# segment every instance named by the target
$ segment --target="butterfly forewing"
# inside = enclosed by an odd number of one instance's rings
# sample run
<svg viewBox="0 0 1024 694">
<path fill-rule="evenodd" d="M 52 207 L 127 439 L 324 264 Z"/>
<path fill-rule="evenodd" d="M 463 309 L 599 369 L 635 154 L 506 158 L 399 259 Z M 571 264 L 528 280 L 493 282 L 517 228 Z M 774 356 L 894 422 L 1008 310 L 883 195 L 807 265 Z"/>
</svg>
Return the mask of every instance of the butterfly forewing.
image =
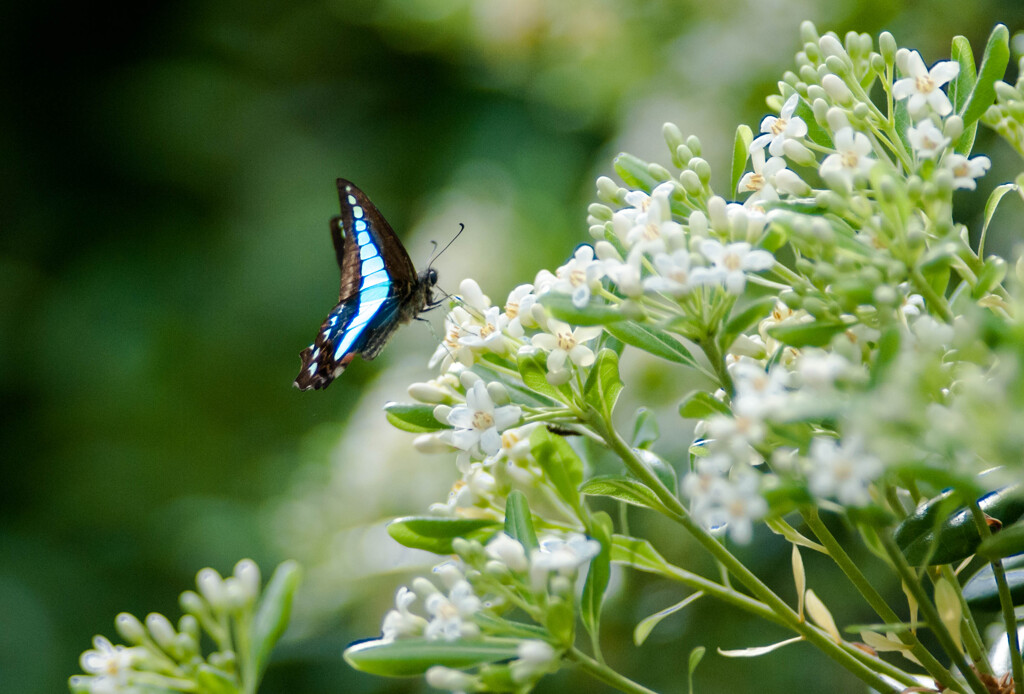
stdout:
<svg viewBox="0 0 1024 694">
<path fill-rule="evenodd" d="M 384 217 L 362 191 L 346 179 L 338 179 L 337 183 L 342 214 L 332 219 L 331 232 L 341 276 L 338 305 L 331 311 L 313 343 L 301 353 L 302 369 L 294 384 L 302 390 L 324 388 L 340 374 L 357 353 L 368 359 L 375 358 L 399 323 L 409 320 L 430 303 L 430 288 L 433 278 L 417 278 L 410 258 Z"/>
</svg>

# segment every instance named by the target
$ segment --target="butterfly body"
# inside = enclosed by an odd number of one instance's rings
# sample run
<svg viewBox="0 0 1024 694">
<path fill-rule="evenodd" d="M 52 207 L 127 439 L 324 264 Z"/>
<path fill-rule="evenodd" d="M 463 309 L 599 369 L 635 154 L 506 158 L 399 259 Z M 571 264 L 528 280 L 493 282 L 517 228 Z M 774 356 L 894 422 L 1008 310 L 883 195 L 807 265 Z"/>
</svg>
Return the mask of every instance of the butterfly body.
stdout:
<svg viewBox="0 0 1024 694">
<path fill-rule="evenodd" d="M 368 360 L 376 357 L 400 324 L 412 321 L 421 312 L 435 305 L 431 291 L 438 277 L 432 268 L 417 274 L 406 251 L 386 220 L 362 191 L 346 179 L 337 179 L 342 214 L 331 219 L 331 232 L 341 276 L 338 304 L 329 313 L 313 343 L 301 352 L 302 368 L 293 385 L 302 390 L 326 388 L 358 354 Z"/>
</svg>

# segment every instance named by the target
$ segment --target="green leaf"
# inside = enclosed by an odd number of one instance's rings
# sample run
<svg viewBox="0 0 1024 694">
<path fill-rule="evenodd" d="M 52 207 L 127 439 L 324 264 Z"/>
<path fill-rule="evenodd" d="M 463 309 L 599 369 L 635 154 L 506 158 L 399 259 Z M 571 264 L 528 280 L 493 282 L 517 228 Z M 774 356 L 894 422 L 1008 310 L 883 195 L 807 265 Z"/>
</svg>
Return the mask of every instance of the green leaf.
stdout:
<svg viewBox="0 0 1024 694">
<path fill-rule="evenodd" d="M 645 618 L 638 623 L 633 632 L 633 641 L 636 646 L 640 646 L 644 643 L 654 627 L 666 618 L 681 610 L 704 595 L 703 591 L 698 591 L 679 602 L 669 607 L 663 609 Z M 691 667 L 691 675 L 694 669 Z"/>
<path fill-rule="evenodd" d="M 777 301 L 777 296 L 765 296 L 757 299 L 750 303 L 741 311 L 731 313 L 725 325 L 724 339 L 731 343 L 735 337 L 745 332 L 757 324 L 771 313 Z"/>
<path fill-rule="evenodd" d="M 435 406 L 424 404 L 406 404 L 391 402 L 384 406 L 387 419 L 392 425 L 401 430 L 414 433 L 421 433 L 435 431 L 448 427 L 436 419 L 433 414 Z"/>
<path fill-rule="evenodd" d="M 959 64 L 960 69 L 957 76 L 951 83 L 949 87 L 949 95 L 955 113 L 961 113 L 965 108 L 968 100 L 977 80 L 977 74 L 972 49 L 968 40 L 962 36 L 958 36 L 953 39 L 951 50 L 951 59 Z M 957 153 L 968 155 L 973 147 L 977 129 L 977 121 L 965 128 L 955 144 L 954 149 Z"/>
<path fill-rule="evenodd" d="M 992 566 L 987 564 L 963 586 L 963 596 L 972 610 L 988 610 L 995 611 L 1001 608 L 998 588 Z M 1005 573 L 1006 580 L 1009 585 L 1012 605 L 1017 606 L 1024 604 L 1024 553 L 1006 559 L 1002 562 Z"/>
<path fill-rule="evenodd" d="M 642 189 L 649 193 L 661 182 L 649 174 L 648 163 L 629 153 L 620 153 L 614 160 L 613 165 L 616 172 L 629 187 Z"/>
<path fill-rule="evenodd" d="M 647 540 L 616 534 L 612 538 L 611 560 L 616 563 L 627 565 L 638 570 L 656 574 L 675 579 L 679 576 L 677 568 L 665 560 L 653 547 Z"/>
<path fill-rule="evenodd" d="M 667 360 L 695 367 L 696 362 L 689 350 L 677 339 L 667 332 L 649 325 L 626 321 L 627 322 L 613 323 L 605 326 L 605 330 L 610 334 L 625 343 Z"/>
<path fill-rule="evenodd" d="M 640 407 L 637 411 L 630 444 L 632 448 L 647 449 L 650 445 L 658 440 L 660 433 L 656 415 L 651 411 L 646 408 Z"/>
<path fill-rule="evenodd" d="M 252 645 L 257 678 L 264 672 L 269 661 L 271 651 L 286 629 L 289 621 L 295 594 L 301 579 L 301 569 L 295 561 L 286 561 L 278 565 L 262 594 L 250 628 L 250 637 Z"/>
<path fill-rule="evenodd" d="M 525 385 L 531 389 L 556 401 L 563 401 L 563 397 L 558 388 L 547 381 L 546 355 L 539 353 L 523 354 L 518 357 L 518 369 Z"/>
<path fill-rule="evenodd" d="M 428 640 L 424 638 L 406 638 L 390 641 L 376 639 L 355 644 L 344 650 L 344 658 L 348 664 L 357 670 L 371 674 L 382 676 L 401 677 L 422 675 L 433 665 L 440 665 L 455 669 L 466 669 L 489 663 L 499 662 L 516 658 L 520 641 L 515 639 L 486 638 L 469 641 Z"/>
<path fill-rule="evenodd" d="M 545 428 L 539 427 L 530 435 L 531 449 L 536 460 L 555 488 L 560 497 L 576 510 L 580 509 L 580 495 L 578 490 L 583 478 L 583 465 L 579 457 L 564 438 L 554 435 Z"/>
<path fill-rule="evenodd" d="M 611 349 L 602 349 L 598 354 L 584 385 L 583 394 L 585 401 L 599 411 L 608 415 L 612 412 L 623 387 L 618 370 L 618 354 Z"/>
<path fill-rule="evenodd" d="M 635 506 L 657 510 L 664 511 L 664 507 L 653 492 L 645 485 L 635 478 L 619 475 L 605 475 L 592 478 L 586 482 L 580 490 L 582 494 L 590 496 L 603 496 L 610 497 Z"/>
<path fill-rule="evenodd" d="M 1012 525 L 1003 528 L 982 542 L 977 549 L 978 556 L 990 561 L 1017 554 L 1024 553 L 1024 523 L 1018 521 Z"/>
<path fill-rule="evenodd" d="M 453 552 L 452 540 L 458 537 L 483 539 L 502 526 L 498 521 L 482 519 L 431 517 L 415 517 L 411 516 L 397 519 L 388 524 L 387 529 L 390 536 L 404 546 L 415 549 L 420 549 L 439 554 L 449 554 Z"/>
<path fill-rule="evenodd" d="M 957 498 L 950 492 L 946 492 L 925 504 L 899 525 L 894 533 L 894 539 L 910 563 L 916 565 L 948 564 L 958 562 L 976 552 L 981 540 L 970 509 L 962 507 L 950 514 L 951 507 L 956 506 Z M 978 505 L 985 514 L 1005 524 L 1014 523 L 1024 515 L 1024 495 L 1019 484 L 987 494 L 978 500 Z"/>
<path fill-rule="evenodd" d="M 196 670 L 196 680 L 204 694 L 238 694 L 239 690 L 237 675 L 212 666 L 206 663 L 201 663 Z"/>
<path fill-rule="evenodd" d="M 701 646 L 696 646 L 690 653 L 688 661 L 688 690 L 689 694 L 693 694 L 693 675 L 704 656 L 706 651 L 705 647 Z"/>
<path fill-rule="evenodd" d="M 768 328 L 768 334 L 786 345 L 794 347 L 805 347 L 810 346 L 819 347 L 826 346 L 834 336 L 846 330 L 847 326 L 845 322 L 838 322 L 818 320 L 809 322 L 796 322 L 782 323 Z"/>
<path fill-rule="evenodd" d="M 998 186 L 992 191 L 985 205 L 984 217 L 984 221 L 980 236 L 979 248 L 984 250 L 984 244 L 990 222 L 995 213 L 1002 198 L 1010 191 L 1019 190 L 1015 184 L 1007 183 Z"/>
<path fill-rule="evenodd" d="M 721 402 L 705 391 L 698 390 L 687 396 L 680 405 L 679 412 L 683 418 L 692 419 L 705 419 L 714 414 L 720 414 L 731 416 L 731 410 L 727 405 Z"/>
<path fill-rule="evenodd" d="M 875 361 L 871 367 L 870 378 L 870 383 L 872 387 L 880 383 L 885 376 L 889 367 L 895 360 L 899 353 L 901 338 L 901 332 L 898 327 L 894 326 L 886 329 L 879 337 Z"/>
<path fill-rule="evenodd" d="M 531 550 L 539 547 L 539 542 L 535 532 L 531 513 L 525 495 L 520 490 L 513 490 L 508 496 L 506 502 L 504 532 L 524 546 L 528 557 Z"/>
<path fill-rule="evenodd" d="M 741 124 L 737 129 L 735 134 L 732 161 L 730 188 L 731 194 L 736 194 L 738 190 L 738 185 L 741 178 L 745 171 L 747 161 L 749 157 L 749 148 L 754 136 L 749 126 Z"/>
<path fill-rule="evenodd" d="M 1009 34 L 1006 26 L 998 23 L 990 35 L 983 55 L 978 77 L 963 108 L 959 113 L 963 119 L 965 127 L 975 123 L 996 100 L 995 83 L 1004 76 L 1009 60 Z"/>
<path fill-rule="evenodd" d="M 604 325 L 624 320 L 626 316 L 614 306 L 588 304 L 582 307 L 578 307 L 574 304 L 571 295 L 550 292 L 540 297 L 539 302 L 557 319 L 575 326 L 583 326 Z"/>
<path fill-rule="evenodd" d="M 807 138 L 819 146 L 831 149 L 833 145 L 831 138 L 827 131 L 820 126 L 815 119 L 813 111 L 808 103 L 803 98 L 798 98 L 797 106 L 794 112 L 794 116 L 800 117 L 808 127 Z"/>
<path fill-rule="evenodd" d="M 592 515 L 588 530 L 589 535 L 601 544 L 601 550 L 591 561 L 583 591 L 581 605 L 581 619 L 593 639 L 597 639 L 600 632 L 600 618 L 604 597 L 610 579 L 612 519 L 605 512 L 597 512 Z"/>
</svg>

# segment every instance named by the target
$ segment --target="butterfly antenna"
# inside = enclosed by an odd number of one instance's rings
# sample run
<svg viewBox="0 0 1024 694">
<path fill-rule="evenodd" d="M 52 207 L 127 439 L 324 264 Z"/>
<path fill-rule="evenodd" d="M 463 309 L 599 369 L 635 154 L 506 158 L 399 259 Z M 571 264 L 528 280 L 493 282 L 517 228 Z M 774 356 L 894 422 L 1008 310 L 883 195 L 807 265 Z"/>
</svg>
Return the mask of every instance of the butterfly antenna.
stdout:
<svg viewBox="0 0 1024 694">
<path fill-rule="evenodd" d="M 444 248 L 437 252 L 433 256 L 428 264 L 428 268 L 432 265 L 434 261 L 449 248 L 465 229 L 465 225 L 460 222 L 460 229 Z M 433 242 L 435 250 L 437 245 L 436 241 Z"/>
</svg>

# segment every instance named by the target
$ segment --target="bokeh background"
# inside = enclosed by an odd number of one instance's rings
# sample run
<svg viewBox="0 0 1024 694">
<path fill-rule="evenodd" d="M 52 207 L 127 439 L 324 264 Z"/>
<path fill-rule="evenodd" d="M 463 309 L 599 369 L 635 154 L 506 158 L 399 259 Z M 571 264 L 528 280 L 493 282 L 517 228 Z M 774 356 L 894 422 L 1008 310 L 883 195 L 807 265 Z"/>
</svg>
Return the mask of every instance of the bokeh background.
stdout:
<svg viewBox="0 0 1024 694">
<path fill-rule="evenodd" d="M 701 138 L 723 194 L 733 129 L 764 116 L 764 100 L 798 48 L 798 22 L 810 18 L 823 30 L 892 31 L 902 45 L 918 47 L 928 63 L 948 55 L 950 37 L 963 33 L 979 49 L 995 21 L 1020 30 L 1024 14 L 1018 1 L 758 0 L 712 3 L 689 0 L 343 0 L 156 2 L 107 6 L 39 0 L 6 6 L 0 25 L 0 201 L 0 692 L 61 692 L 94 633 L 112 635 L 116 612 L 179 614 L 175 598 L 205 565 L 227 572 L 240 557 L 254 557 L 267 571 L 282 558 L 297 557 L 309 570 L 296 623 L 267 678 L 265 692 L 411 692 L 426 689 L 420 681 L 384 681 L 353 673 L 339 658 L 345 643 L 374 635 L 406 568 L 423 559 L 398 550 L 380 530 L 386 516 L 419 512 L 444 497 L 454 474 L 451 460 L 415 455 L 406 435 L 387 429 L 380 407 L 425 377 L 436 337 L 421 323 L 405 328 L 376 362 L 358 362 L 327 392 L 301 393 L 291 388 L 299 357 L 337 296 L 337 275 L 326 222 L 337 210 L 334 177 L 352 178 L 371 195 L 421 264 L 464 223 L 467 231 L 436 264 L 447 292 L 470 275 L 496 300 L 543 268 L 557 267 L 586 236 L 585 218 L 595 176 L 608 173 L 619 150 L 666 162 L 659 126 L 668 119 Z M 640 618 L 681 598 L 678 588 L 627 576 L 606 620 L 610 660 L 657 690 L 685 692 L 685 655 L 695 646 L 739 648 L 779 638 L 776 630 L 707 602 L 660 626 L 641 650 L 629 645 L 630 630 Z M 695 680 L 699 692 L 862 692 L 860 684 L 803 645 L 758 660 L 728 660 L 710 652 Z M 846 623 L 872 620 L 815 557 L 807 557 L 813 586 Z M 787 596 L 789 551 L 772 537 L 760 537 L 743 555 Z M 601 688 L 562 674 L 541 686 L 544 692 Z M 682 538 L 666 552 L 686 562 L 688 546 Z M 983 137 L 997 166 L 1009 156 Z"/>
</svg>

